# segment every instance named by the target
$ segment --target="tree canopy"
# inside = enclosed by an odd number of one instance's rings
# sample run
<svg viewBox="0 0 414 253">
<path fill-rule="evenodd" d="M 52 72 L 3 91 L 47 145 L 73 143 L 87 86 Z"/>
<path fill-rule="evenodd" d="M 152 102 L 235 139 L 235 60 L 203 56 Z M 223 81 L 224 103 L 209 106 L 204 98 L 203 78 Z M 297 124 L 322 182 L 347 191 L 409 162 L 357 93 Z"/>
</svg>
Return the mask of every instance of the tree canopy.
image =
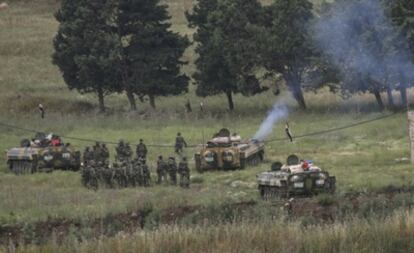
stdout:
<svg viewBox="0 0 414 253">
<path fill-rule="evenodd" d="M 256 1 L 246 0 L 200 0 L 195 6 L 192 13 L 186 13 L 187 18 L 191 28 L 197 28 L 193 38 L 197 44 L 196 51 L 198 58 L 195 62 L 197 68 L 196 72 L 193 76 L 197 84 L 196 94 L 200 96 L 208 96 L 222 93 L 226 94 L 230 110 L 234 110 L 233 93 L 240 93 L 247 96 L 256 94 L 266 90 L 261 87 L 255 72 L 259 63 L 259 58 L 257 52 L 256 42 L 254 38 L 257 33 L 257 29 L 263 17 L 260 3 Z"/>
</svg>

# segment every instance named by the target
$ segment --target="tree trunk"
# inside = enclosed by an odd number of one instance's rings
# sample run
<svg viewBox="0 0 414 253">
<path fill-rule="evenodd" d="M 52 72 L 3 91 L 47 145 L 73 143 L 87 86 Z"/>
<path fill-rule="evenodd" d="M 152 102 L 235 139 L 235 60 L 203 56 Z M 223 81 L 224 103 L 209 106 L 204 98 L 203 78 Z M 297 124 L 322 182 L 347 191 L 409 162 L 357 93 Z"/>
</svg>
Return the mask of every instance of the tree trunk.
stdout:
<svg viewBox="0 0 414 253">
<path fill-rule="evenodd" d="M 406 108 L 408 107 L 407 90 L 405 83 L 402 83 L 400 86 L 401 103 L 402 108 Z"/>
<path fill-rule="evenodd" d="M 156 108 L 155 101 L 155 96 L 153 95 L 149 95 L 150 105 L 154 110 Z"/>
<path fill-rule="evenodd" d="M 382 111 L 384 110 L 384 106 L 381 96 L 380 92 L 377 90 L 373 92 L 377 101 L 377 103 L 381 112 Z"/>
<path fill-rule="evenodd" d="M 388 101 L 388 105 L 391 110 L 395 109 L 395 105 L 392 93 L 392 89 L 388 84 L 387 86 L 387 93 Z"/>
<path fill-rule="evenodd" d="M 229 109 L 231 111 L 235 110 L 234 109 L 234 104 L 233 100 L 232 93 L 233 92 L 229 91 L 227 92 L 226 93 L 228 101 Z"/>
<path fill-rule="evenodd" d="M 129 89 L 127 89 L 126 92 L 128 100 L 130 104 L 130 107 L 131 111 L 136 111 L 137 109 L 136 102 L 133 92 Z"/>
<path fill-rule="evenodd" d="M 97 91 L 98 93 L 99 106 L 99 110 L 101 113 L 105 112 L 104 98 L 104 94 L 102 88 L 99 87 Z"/>
<path fill-rule="evenodd" d="M 308 109 L 307 108 L 306 104 L 301 87 L 301 85 L 298 77 L 293 73 L 289 73 L 285 76 L 285 80 L 287 84 L 291 91 L 294 98 L 297 102 L 300 108 L 304 110 Z"/>
</svg>

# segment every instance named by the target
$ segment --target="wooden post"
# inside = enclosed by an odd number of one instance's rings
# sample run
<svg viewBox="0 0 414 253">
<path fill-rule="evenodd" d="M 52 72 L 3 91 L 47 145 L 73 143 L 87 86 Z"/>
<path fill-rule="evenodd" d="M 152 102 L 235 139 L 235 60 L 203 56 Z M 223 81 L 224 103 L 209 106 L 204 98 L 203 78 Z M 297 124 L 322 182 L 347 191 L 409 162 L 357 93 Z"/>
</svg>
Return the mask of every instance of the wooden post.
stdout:
<svg viewBox="0 0 414 253">
<path fill-rule="evenodd" d="M 410 138 L 411 148 L 411 163 L 413 163 L 414 165 L 414 111 L 408 111 L 409 129 Z"/>
</svg>

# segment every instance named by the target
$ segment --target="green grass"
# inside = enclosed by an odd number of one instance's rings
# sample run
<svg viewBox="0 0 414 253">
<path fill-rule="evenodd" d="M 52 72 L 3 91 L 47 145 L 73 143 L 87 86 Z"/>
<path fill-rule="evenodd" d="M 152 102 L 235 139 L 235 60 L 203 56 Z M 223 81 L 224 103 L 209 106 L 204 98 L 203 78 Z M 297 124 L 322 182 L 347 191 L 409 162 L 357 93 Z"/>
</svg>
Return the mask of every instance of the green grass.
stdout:
<svg viewBox="0 0 414 253">
<path fill-rule="evenodd" d="M 181 132 L 190 144 L 201 143 L 222 127 L 227 127 L 247 138 L 252 137 L 271 106 L 276 100 L 285 99 L 291 111 L 288 118 L 293 134 L 297 135 L 345 125 L 379 116 L 376 112 L 372 95 L 358 95 L 346 101 L 324 90 L 317 94 L 305 93 L 310 110 L 304 112 L 298 111 L 287 90 L 277 97 L 269 92 L 247 99 L 239 95 L 235 96 L 236 111 L 229 113 L 224 95 L 202 99 L 195 96 L 193 85 L 187 95 L 157 99 L 157 110 L 152 110 L 147 103 L 138 103 L 138 112 L 129 112 L 125 95 L 115 94 L 107 97 L 108 112 L 104 115 L 97 113 L 96 98 L 93 94 L 81 94 L 67 89 L 58 70 L 51 62 L 52 40 L 57 28 L 53 13 L 58 7 L 55 0 L 39 0 L 25 1 L 13 0 L 8 10 L 0 13 L 0 121 L 26 128 L 56 132 L 62 135 L 115 142 L 122 138 L 134 144 L 142 137 L 147 144 L 173 144 L 176 133 Z M 389 185 L 402 186 L 414 183 L 412 165 L 407 162 L 396 162 L 395 158 L 410 157 L 407 118 L 403 113 L 390 118 L 342 131 L 296 140 L 292 143 L 283 141 L 266 144 L 266 163 L 243 171 L 196 173 L 192 159 L 195 149 L 186 150 L 192 170 L 193 183 L 190 190 L 169 186 L 115 190 L 101 189 L 93 192 L 82 187 L 79 173 L 57 171 L 53 173 L 17 176 L 7 172 L 4 156 L 0 156 L 0 225 L 32 223 L 50 218 L 90 219 L 139 209 L 149 204 L 158 210 L 187 205 L 219 206 L 228 203 L 253 200 L 260 202 L 256 186 L 255 175 L 270 168 L 271 162 L 278 160 L 284 161 L 288 155 L 294 153 L 305 159 L 310 159 L 336 176 L 339 194 L 351 191 L 370 191 Z M 263 221 L 257 224 L 246 222 L 203 227 L 193 226 L 163 227 L 155 230 L 79 243 L 71 242 L 61 248 L 53 244 L 40 247 L 30 246 L 18 250 L 33 252 L 125 252 L 139 249 L 144 252 L 262 252 L 267 250 L 281 252 L 378 252 L 389 252 L 401 242 L 401 252 L 409 252 L 412 246 L 406 239 L 413 235 L 413 214 L 403 212 L 381 221 L 355 220 L 341 224 L 323 225 L 303 229 L 303 224 L 311 221 Z M 183 12 L 192 6 L 192 0 L 166 1 L 169 5 L 174 30 L 191 37 L 192 31 L 187 28 Z M 23 139 L 33 134 L 16 129 L 0 128 L 0 151 L 17 145 Z M 149 160 L 153 176 L 156 157 L 161 154 L 168 156 L 174 152 L 172 148 L 149 148 Z M 191 63 L 182 70 L 189 74 L 193 73 L 195 56 L 192 47 L 183 57 Z M 46 120 L 39 119 L 36 107 L 39 102 L 46 106 Z M 284 137 L 284 123 L 276 125 L 272 138 Z M 189 98 L 195 111 L 191 114 L 184 113 L 184 104 Z M 80 149 L 93 144 L 66 139 Z M 197 104 L 204 101 L 206 113 L 199 112 Z M 115 146 L 110 146 L 112 156 Z M 367 240 L 373 244 L 364 245 Z"/>
</svg>

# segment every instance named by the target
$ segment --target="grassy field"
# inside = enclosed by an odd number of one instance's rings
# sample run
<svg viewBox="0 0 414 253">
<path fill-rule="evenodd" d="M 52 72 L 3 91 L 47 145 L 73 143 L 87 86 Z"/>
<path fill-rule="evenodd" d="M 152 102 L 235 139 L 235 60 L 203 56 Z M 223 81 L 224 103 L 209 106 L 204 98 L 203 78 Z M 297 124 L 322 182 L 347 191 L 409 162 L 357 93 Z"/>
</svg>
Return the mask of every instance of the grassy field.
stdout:
<svg viewBox="0 0 414 253">
<path fill-rule="evenodd" d="M 148 103 L 139 103 L 139 112 L 129 113 L 127 101 L 123 95 L 112 95 L 107 98 L 108 114 L 97 114 L 95 96 L 91 94 L 82 95 L 67 89 L 57 68 L 51 64 L 52 42 L 57 26 L 52 14 L 58 7 L 56 0 L 39 0 L 25 1 L 13 0 L 8 10 L 0 12 L 0 121 L 25 128 L 54 132 L 67 136 L 115 142 L 122 138 L 134 144 L 142 137 L 147 144 L 172 144 L 177 132 L 181 132 L 190 144 L 199 144 L 223 127 L 227 127 L 247 138 L 252 137 L 274 102 L 284 99 L 290 110 L 288 118 L 293 134 L 298 135 L 346 125 L 380 116 L 375 110 L 373 97 L 366 95 L 357 96 L 345 101 L 325 90 L 317 94 L 309 93 L 305 95 L 310 109 L 306 112 L 298 111 L 288 92 L 284 92 L 277 97 L 270 92 L 247 99 L 239 95 L 235 96 L 236 110 L 232 113 L 227 112 L 225 97 L 219 96 L 202 99 L 195 96 L 191 87 L 189 95 L 157 99 L 157 110 L 150 109 Z M 26 225 L 50 219 L 66 219 L 89 220 L 151 207 L 160 210 L 189 206 L 219 207 L 224 204 L 255 202 L 268 213 L 264 216 L 270 219 L 277 212 L 259 199 L 255 178 L 255 174 L 269 169 L 271 162 L 281 160 L 294 153 L 306 159 L 310 159 L 336 176 L 339 197 L 350 191 L 369 192 L 391 185 L 395 186 L 412 185 L 414 180 L 411 163 L 399 160 L 410 157 L 407 118 L 403 112 L 389 118 L 341 131 L 295 140 L 292 144 L 286 140 L 266 144 L 266 163 L 243 171 L 197 173 L 192 171 L 193 183 L 189 191 L 170 186 L 159 186 L 148 188 L 131 188 L 119 190 L 100 189 L 96 192 L 81 187 L 80 174 L 71 172 L 58 172 L 19 176 L 7 172 L 4 156 L 0 156 L 0 226 L 22 224 Z M 229 224 L 198 226 L 179 225 L 173 226 L 162 226 L 155 230 L 148 228 L 131 235 L 121 233 L 115 237 L 78 242 L 70 238 L 59 249 L 51 237 L 51 243 L 44 246 L 18 247 L 19 252 L 135 252 L 138 248 L 142 252 L 388 252 L 409 252 L 414 248 L 407 238 L 412 238 L 414 214 L 408 210 L 411 205 L 402 205 L 405 209 L 384 218 L 368 220 L 358 217 L 346 222 L 303 227 L 302 221 L 279 218 L 274 220 L 240 221 Z M 168 1 L 175 30 L 191 36 L 192 31 L 187 28 L 183 13 L 192 6 L 193 0 Z M 30 137 L 32 133 L 16 129 L 0 128 L 0 150 L 5 150 L 18 144 L 22 138 Z M 161 154 L 168 156 L 173 153 L 172 148 L 149 148 L 149 160 L 153 175 L 156 157 Z M 194 69 L 193 62 L 195 56 L 190 48 L 184 57 L 191 63 L 183 70 L 190 74 Z M 279 122 L 270 139 L 284 137 L 284 122 Z M 47 112 L 46 119 L 40 119 L 36 108 L 38 103 L 45 105 Z M 188 98 L 191 102 L 195 111 L 189 115 L 184 112 L 184 103 Z M 80 148 L 94 144 L 70 139 L 64 139 Z M 196 149 L 187 149 L 186 154 L 193 170 L 193 155 Z M 14 251 L 14 245 L 5 245 L 0 251 Z M 205 112 L 201 113 L 197 108 L 200 101 L 205 103 Z M 112 155 L 115 148 L 110 145 Z"/>
</svg>

